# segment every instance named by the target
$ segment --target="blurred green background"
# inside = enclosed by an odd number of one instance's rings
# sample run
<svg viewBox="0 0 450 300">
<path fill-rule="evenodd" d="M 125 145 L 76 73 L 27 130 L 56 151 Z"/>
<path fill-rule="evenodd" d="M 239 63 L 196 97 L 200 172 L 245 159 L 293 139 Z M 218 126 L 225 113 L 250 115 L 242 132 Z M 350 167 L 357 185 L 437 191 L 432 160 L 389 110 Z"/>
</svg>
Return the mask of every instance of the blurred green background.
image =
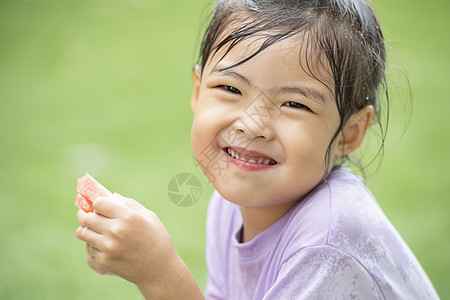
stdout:
<svg viewBox="0 0 450 300">
<path fill-rule="evenodd" d="M 196 59 L 203 25 L 212 5 L 206 0 L 185 1 L 131 0 L 110 1 L 102 0 L 0 0 L 0 299 L 141 299 L 140 294 L 132 284 L 118 278 L 96 274 L 86 265 L 84 245 L 75 237 L 76 221 L 75 193 L 76 179 L 88 171 L 111 190 L 136 199 L 158 213 L 200 286 L 205 285 L 206 271 L 204 259 L 204 223 L 208 199 L 212 189 L 204 180 L 202 197 L 198 203 L 188 208 L 180 208 L 169 202 L 166 185 L 177 173 L 190 172 L 203 179 L 193 160 L 190 145 L 190 125 L 192 118 L 189 104 L 192 80 L 191 71 Z M 386 213 L 413 250 L 443 299 L 450 298 L 450 238 L 450 199 L 449 160 L 450 146 L 449 91 L 450 69 L 449 2 L 442 0 L 426 2 L 415 0 L 375 0 L 374 3 L 390 46 L 392 120 L 383 163 L 378 172 L 368 178 L 368 183 Z M 411 107 L 405 99 L 408 95 L 402 72 L 406 72 L 412 88 L 413 104 L 409 128 L 404 133 L 405 116 Z"/>
</svg>

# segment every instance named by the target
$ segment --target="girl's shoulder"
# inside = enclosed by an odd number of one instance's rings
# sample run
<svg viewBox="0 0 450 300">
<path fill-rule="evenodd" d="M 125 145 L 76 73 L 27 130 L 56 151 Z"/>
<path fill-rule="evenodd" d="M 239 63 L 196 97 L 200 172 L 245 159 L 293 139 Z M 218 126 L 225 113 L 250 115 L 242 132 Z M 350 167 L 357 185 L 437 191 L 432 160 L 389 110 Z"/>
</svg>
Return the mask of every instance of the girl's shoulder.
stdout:
<svg viewBox="0 0 450 300">
<path fill-rule="evenodd" d="M 372 232 L 379 230 L 384 231 L 392 231 L 393 227 L 386 217 L 372 194 L 359 176 L 355 175 L 349 168 L 341 166 L 332 171 L 325 181 L 316 188 L 293 208 L 283 234 L 287 240 L 298 244 L 292 250 L 311 246 L 324 245 L 353 248 L 354 244 L 344 245 L 344 241 L 352 241 L 356 243 L 356 238 L 364 238 Z"/>
<path fill-rule="evenodd" d="M 292 258 L 303 257 L 307 254 L 311 256 L 318 255 L 326 251 L 328 261 L 334 261 L 330 253 L 346 259 L 350 259 L 373 279 L 387 298 L 396 298 L 397 294 L 392 289 L 392 283 L 402 293 L 409 295 L 414 299 L 418 295 L 435 295 L 432 285 L 412 252 L 394 227 L 385 215 L 372 194 L 365 185 L 361 178 L 352 173 L 350 169 L 342 167 L 334 171 L 325 182 L 320 185 L 307 197 L 296 206 L 292 212 L 282 237 L 284 248 L 281 260 L 283 265 Z M 422 298 L 434 298 L 434 296 Z"/>
</svg>

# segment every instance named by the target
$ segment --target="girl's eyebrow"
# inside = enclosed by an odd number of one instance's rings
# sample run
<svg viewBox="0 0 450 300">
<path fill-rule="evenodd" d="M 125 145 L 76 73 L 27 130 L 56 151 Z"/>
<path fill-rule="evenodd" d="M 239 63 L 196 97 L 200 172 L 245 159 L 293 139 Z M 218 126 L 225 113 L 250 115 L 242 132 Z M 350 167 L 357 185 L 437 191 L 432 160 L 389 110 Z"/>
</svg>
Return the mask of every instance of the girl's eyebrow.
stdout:
<svg viewBox="0 0 450 300">
<path fill-rule="evenodd" d="M 228 76 L 245 82 L 247 85 L 252 86 L 253 86 L 252 82 L 249 79 L 242 75 L 236 72 L 229 69 L 221 68 L 217 67 L 213 69 L 210 74 L 216 73 L 220 73 L 222 75 Z"/>
<path fill-rule="evenodd" d="M 318 90 L 314 88 L 308 86 L 300 85 L 301 86 L 289 87 L 276 88 L 273 90 L 277 93 L 292 94 L 298 94 L 312 100 L 319 102 L 319 104 L 326 104 L 327 100 L 325 96 Z"/>
<path fill-rule="evenodd" d="M 297 84 L 294 86 L 276 87 L 269 90 L 275 94 L 297 94 L 299 95 L 315 101 L 322 105 L 327 103 L 326 97 L 318 90 L 312 87 L 301 84 Z M 254 84 L 246 77 L 232 70 L 224 68 L 220 68 L 218 66 L 212 70 L 210 74 L 217 73 L 245 82 L 248 86 L 254 86 Z"/>
</svg>

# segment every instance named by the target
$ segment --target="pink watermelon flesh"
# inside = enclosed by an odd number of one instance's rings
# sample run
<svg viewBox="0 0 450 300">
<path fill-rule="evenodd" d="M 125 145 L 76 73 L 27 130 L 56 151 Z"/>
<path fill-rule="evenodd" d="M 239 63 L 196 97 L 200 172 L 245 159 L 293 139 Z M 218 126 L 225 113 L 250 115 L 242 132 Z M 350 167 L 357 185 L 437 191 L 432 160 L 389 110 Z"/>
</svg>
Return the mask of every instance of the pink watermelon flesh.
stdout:
<svg viewBox="0 0 450 300">
<path fill-rule="evenodd" d="M 112 193 L 102 185 L 86 172 L 84 176 L 78 179 L 77 188 L 78 193 L 75 204 L 86 212 L 93 212 L 92 204 L 94 200 L 98 197 L 108 197 L 112 195 Z"/>
</svg>

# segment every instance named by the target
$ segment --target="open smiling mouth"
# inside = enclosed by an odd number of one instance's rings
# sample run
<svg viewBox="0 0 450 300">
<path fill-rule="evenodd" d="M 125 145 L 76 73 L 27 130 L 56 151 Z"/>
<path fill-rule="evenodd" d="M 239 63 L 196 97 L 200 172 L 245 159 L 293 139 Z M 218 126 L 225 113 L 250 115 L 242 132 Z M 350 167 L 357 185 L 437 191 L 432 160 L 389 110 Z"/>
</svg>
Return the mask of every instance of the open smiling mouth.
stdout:
<svg viewBox="0 0 450 300">
<path fill-rule="evenodd" d="M 269 157 L 266 157 L 261 154 L 257 153 L 253 151 L 246 151 L 248 150 L 238 151 L 237 149 L 229 148 L 231 147 L 227 147 L 223 149 L 230 157 L 250 164 L 271 165 L 275 165 L 278 163 L 277 162 Z M 242 152 L 245 151 L 245 153 Z"/>
</svg>

